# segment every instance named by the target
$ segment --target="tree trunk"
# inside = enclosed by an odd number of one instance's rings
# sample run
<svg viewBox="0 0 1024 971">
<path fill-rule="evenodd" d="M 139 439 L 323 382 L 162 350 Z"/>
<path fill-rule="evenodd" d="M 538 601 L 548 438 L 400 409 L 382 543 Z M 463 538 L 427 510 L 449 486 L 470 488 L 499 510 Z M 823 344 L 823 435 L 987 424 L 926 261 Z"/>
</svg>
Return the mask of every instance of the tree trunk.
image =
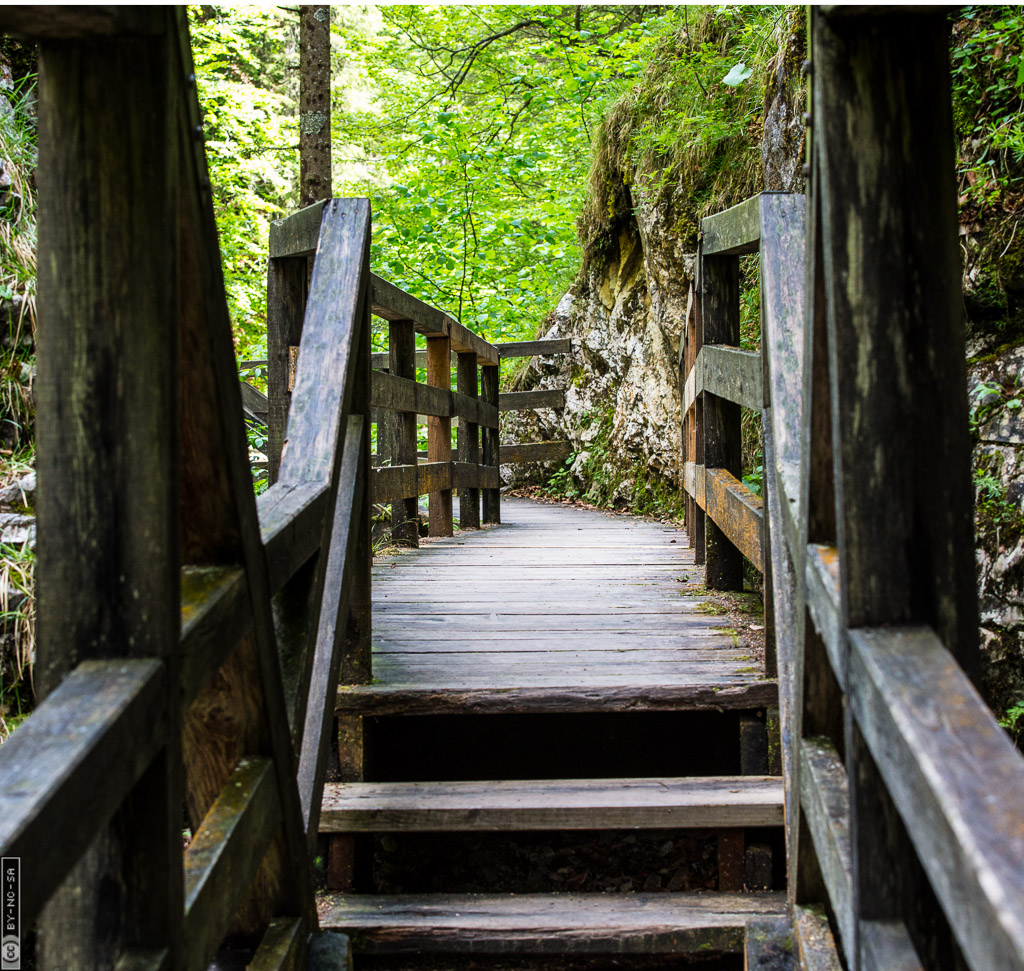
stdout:
<svg viewBox="0 0 1024 971">
<path fill-rule="evenodd" d="M 304 207 L 320 200 L 332 197 L 331 160 L 330 27 L 330 6 L 300 6 L 300 205 Z"/>
</svg>

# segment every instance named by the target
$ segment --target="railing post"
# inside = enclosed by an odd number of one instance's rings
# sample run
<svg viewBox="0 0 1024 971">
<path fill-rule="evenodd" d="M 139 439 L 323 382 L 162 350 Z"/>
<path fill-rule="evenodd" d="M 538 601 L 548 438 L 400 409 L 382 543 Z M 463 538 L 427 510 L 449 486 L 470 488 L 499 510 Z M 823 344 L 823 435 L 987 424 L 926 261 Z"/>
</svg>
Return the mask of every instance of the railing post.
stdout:
<svg viewBox="0 0 1024 971">
<path fill-rule="evenodd" d="M 701 255 L 701 309 L 702 333 L 701 344 L 739 345 L 739 258 L 733 255 L 707 256 Z M 742 474 L 740 405 L 706 392 L 702 394 L 703 464 L 705 469 L 722 468 L 739 478 Z M 705 532 L 706 585 L 709 589 L 726 590 L 742 590 L 744 568 L 742 555 L 709 515 L 704 518 Z"/>
<path fill-rule="evenodd" d="M 39 136 L 38 461 L 38 648 L 35 685 L 41 701 L 79 662 L 108 658 L 162 659 L 165 691 L 150 717 L 164 744 L 125 802 L 40 911 L 37 967 L 48 969 L 132 964 L 131 952 L 164 953 L 161 967 L 183 968 L 183 892 L 180 831 L 182 801 L 179 631 L 178 306 L 178 134 L 180 83 L 174 70 L 172 16 L 157 8 L 145 17 L 153 36 L 40 44 Z"/>
<path fill-rule="evenodd" d="M 291 396 L 292 349 L 300 343 L 307 294 L 308 262 L 305 257 L 270 257 L 268 268 L 267 324 L 268 361 L 267 380 L 268 414 L 268 438 L 267 451 L 269 480 L 272 485 L 278 476 Z"/>
<path fill-rule="evenodd" d="M 499 365 L 481 366 L 480 380 L 481 384 L 481 398 L 497 410 L 499 402 Z M 483 428 L 483 466 L 498 468 L 500 462 L 499 449 L 499 428 Z M 500 524 L 500 488 L 486 488 L 482 490 L 483 524 Z"/>
<path fill-rule="evenodd" d="M 391 374 L 410 380 L 416 380 L 416 357 L 414 322 L 410 320 L 394 320 L 389 322 L 389 362 Z M 395 412 L 391 418 L 392 441 L 391 455 L 393 464 L 417 466 L 417 420 L 415 412 Z M 393 501 L 391 509 L 392 542 L 418 547 L 418 497 Z"/>
<path fill-rule="evenodd" d="M 451 382 L 450 340 L 448 336 L 428 336 L 426 340 L 427 348 L 427 383 L 450 392 Z M 453 535 L 452 493 L 450 489 L 429 493 L 429 535 L 441 537 Z M 430 416 L 428 420 L 428 462 L 451 462 L 451 418 Z"/>
<path fill-rule="evenodd" d="M 687 373 L 694 367 L 703 343 L 703 316 L 702 307 L 703 255 L 702 247 L 698 244 L 694 290 L 693 316 L 691 326 L 692 339 L 689 346 Z M 698 394 L 695 398 L 692 415 L 690 420 L 689 437 L 692 447 L 691 455 L 697 475 L 702 475 L 704 463 L 704 445 L 703 394 Z M 706 514 L 694 496 L 690 497 L 692 514 L 692 531 L 690 539 L 695 551 L 695 563 L 702 566 L 705 562 L 705 535 Z"/>
<path fill-rule="evenodd" d="M 475 399 L 479 398 L 477 353 L 459 352 L 457 356 L 457 389 L 459 393 Z M 476 467 L 479 462 L 479 440 L 478 425 L 460 417 L 458 427 L 459 461 Z M 480 491 L 478 487 L 462 487 L 459 491 L 460 528 L 465 529 L 469 528 L 478 529 L 480 525 Z"/>
</svg>

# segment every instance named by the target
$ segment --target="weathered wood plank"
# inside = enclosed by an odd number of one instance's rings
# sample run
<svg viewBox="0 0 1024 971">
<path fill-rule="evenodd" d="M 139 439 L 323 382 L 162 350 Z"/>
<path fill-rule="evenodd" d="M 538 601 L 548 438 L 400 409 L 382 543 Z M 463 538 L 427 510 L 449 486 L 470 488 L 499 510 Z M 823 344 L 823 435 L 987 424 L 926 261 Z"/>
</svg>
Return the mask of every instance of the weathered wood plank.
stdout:
<svg viewBox="0 0 1024 971">
<path fill-rule="evenodd" d="M 565 403 L 565 391 L 560 389 L 548 390 L 504 393 L 499 395 L 499 411 L 512 411 L 531 410 L 543 408 L 563 408 Z"/>
<path fill-rule="evenodd" d="M 256 499 L 262 543 L 265 553 L 271 593 L 277 593 L 295 573 L 316 551 L 321 543 L 325 511 L 329 498 L 328 486 L 320 482 L 295 484 L 280 482 L 272 486 Z"/>
<path fill-rule="evenodd" d="M 181 578 L 181 653 L 182 657 L 181 696 L 182 709 L 186 711 L 205 685 L 251 629 L 252 613 L 245 573 L 240 567 L 184 567 Z"/>
<path fill-rule="evenodd" d="M 392 375 L 403 379 L 415 380 L 416 374 L 415 325 L 409 320 L 389 321 L 389 349 L 387 360 Z M 392 542 L 413 547 L 419 546 L 418 518 L 419 514 L 417 497 L 407 495 L 392 501 L 391 532 Z M 417 465 L 417 420 L 415 414 L 399 413 L 393 417 L 392 432 L 394 439 L 392 446 L 392 465 Z M 371 374 L 371 400 L 372 404 L 374 380 Z"/>
<path fill-rule="evenodd" d="M 271 259 L 311 256 L 316 253 L 319 242 L 322 218 L 327 202 L 320 201 L 312 204 L 279 220 L 271 222 L 269 233 L 269 254 Z"/>
<path fill-rule="evenodd" d="M 777 697 L 776 682 L 762 681 L 745 684 L 673 685 L 623 684 L 620 676 L 617 684 L 590 686 L 535 687 L 516 685 L 462 689 L 458 687 L 392 688 L 372 686 L 339 689 L 336 713 L 373 715 L 507 712 L 532 713 L 555 712 L 729 710 L 758 708 L 773 704 Z"/>
<path fill-rule="evenodd" d="M 848 653 L 845 641 L 845 632 L 841 625 L 840 602 L 839 556 L 836 547 L 812 544 L 807 547 L 805 563 L 805 597 L 809 614 L 827 651 L 833 673 L 840 688 L 845 692 L 847 688 Z"/>
<path fill-rule="evenodd" d="M 860 927 L 861 941 L 861 967 L 866 971 L 923 971 L 923 967 L 903 922 L 894 920 L 863 920 Z"/>
<path fill-rule="evenodd" d="M 91 6 L 11 5 L 0 8 L 0 31 L 29 38 L 35 41 L 87 41 L 123 39 L 158 35 L 161 31 L 160 22 L 140 8 L 102 5 Z"/>
<path fill-rule="evenodd" d="M 437 417 L 451 417 L 453 413 L 453 394 L 447 389 L 420 384 L 413 378 L 398 377 L 398 375 L 374 370 L 371 375 L 371 405 L 375 408 L 382 408 L 405 413 L 419 414 Z"/>
<path fill-rule="evenodd" d="M 760 570 L 764 570 L 763 529 L 763 501 L 733 475 L 724 469 L 705 469 L 705 509 L 708 515 L 729 541 Z"/>
<path fill-rule="evenodd" d="M 448 336 L 427 336 L 428 359 L 427 380 L 429 384 L 450 391 L 451 383 L 451 368 L 450 363 L 451 345 Z M 433 490 L 429 494 L 429 535 L 439 537 L 451 536 L 453 532 L 452 494 L 449 471 L 449 480 L 446 488 Z M 430 418 L 428 424 L 428 456 L 430 462 L 450 465 L 452 457 L 450 420 L 445 418 Z"/>
<path fill-rule="evenodd" d="M 267 397 L 254 387 L 246 382 L 242 381 L 240 387 L 242 394 L 242 403 L 245 413 L 264 424 L 268 423 L 269 405 Z"/>
<path fill-rule="evenodd" d="M 796 904 L 793 908 L 793 932 L 796 955 L 799 961 L 799 971 L 842 971 L 843 965 L 839 957 L 828 918 L 823 909 Z"/>
<path fill-rule="evenodd" d="M 681 894 L 559 895 L 408 895 L 401 898 L 368 896 L 327 898 L 321 926 L 353 932 L 362 953 L 394 953 L 435 951 L 503 953 L 741 953 L 748 921 L 783 914 L 784 900 L 782 894 Z"/>
<path fill-rule="evenodd" d="M 926 628 L 851 630 L 850 680 L 858 688 L 850 694 L 852 710 L 967 961 L 977 968 L 1024 968 L 1024 913 L 1018 905 L 1024 897 L 1024 840 L 1018 810 L 1024 803 L 1024 762 L 962 670 L 932 631 Z"/>
<path fill-rule="evenodd" d="M 357 574 L 357 556 L 361 529 L 358 520 L 365 512 L 363 501 L 368 484 L 363 474 L 364 415 L 349 417 L 340 469 L 335 510 L 328 542 L 326 571 L 323 585 L 313 661 L 304 693 L 308 697 L 297 767 L 297 782 L 310 853 L 315 851 L 315 839 L 330 744 L 329 734 L 333 718 L 333 696 L 342 666 L 342 652 L 347 647 L 350 653 L 346 670 L 346 680 L 354 681 L 353 672 L 365 672 L 358 680 L 369 681 L 371 676 L 368 643 L 364 649 L 365 656 L 351 657 L 356 645 L 346 639 L 352 635 L 346 628 L 354 578 Z"/>
<path fill-rule="evenodd" d="M 476 353 L 481 361 L 496 366 L 499 362 L 497 348 L 451 317 L 375 275 L 371 275 L 372 297 L 372 313 L 387 320 L 400 319 L 409 319 L 414 321 L 417 332 L 429 337 L 448 337 L 451 342 L 451 350 Z"/>
<path fill-rule="evenodd" d="M 544 442 L 542 443 L 521 443 L 507 444 L 503 443 L 500 447 L 500 461 L 501 465 L 531 462 L 559 462 L 567 458 L 572 452 L 572 446 L 570 442 Z"/>
<path fill-rule="evenodd" d="M 695 368 L 699 374 L 697 391 L 704 391 L 745 407 L 760 411 L 763 404 L 762 377 L 762 360 L 760 351 L 748 351 L 719 344 L 705 343 L 700 350 Z"/>
<path fill-rule="evenodd" d="M 307 935 L 304 920 L 283 918 L 270 922 L 257 950 L 247 967 L 247 971 L 305 971 L 306 966 L 305 957 Z"/>
<path fill-rule="evenodd" d="M 38 283 L 36 422 L 38 489 L 37 638 L 33 679 L 37 700 L 45 699 L 79 662 L 108 657 L 162 659 L 161 691 L 149 699 L 165 746 L 132 788 L 113 819 L 107 811 L 98 835 L 63 883 L 49 882 L 49 902 L 38 917 L 38 967 L 43 971 L 68 967 L 106 967 L 111 955 L 132 945 L 180 956 L 181 879 L 174 818 L 180 819 L 181 791 L 177 653 L 179 534 L 178 434 L 179 422 L 179 250 L 176 202 L 182 180 L 176 163 L 182 95 L 172 10 L 136 8 L 128 10 L 73 8 L 21 12 L 24 18 L 48 19 L 56 37 L 72 18 L 85 18 L 94 34 L 87 43 L 43 43 L 39 50 Z M 37 846 L 24 845 L 23 882 L 66 825 L 60 818 Z M 66 812 L 83 820 L 91 804 L 107 810 L 102 794 L 82 791 L 80 807 Z M 134 37 L 97 35 L 123 27 L 126 19 L 142 29 Z M 114 775 L 136 768 L 129 738 L 120 739 L 128 766 Z M 139 725 L 141 747 L 149 748 L 149 729 Z M 102 914 L 103 939 L 93 931 Z M 124 903 L 111 910 L 112 895 Z"/>
<path fill-rule="evenodd" d="M 566 338 L 516 342 L 503 342 L 496 345 L 501 360 L 518 357 L 546 356 L 572 353 L 571 339 Z"/>
<path fill-rule="evenodd" d="M 151 658 L 83 662 L 44 700 L 26 723 L 0 748 L 0 853 L 24 859 L 21 878 L 21 911 L 23 926 L 31 927 L 43 904 L 94 840 L 165 743 L 169 713 L 164 709 L 165 673 L 160 662 Z"/>
<path fill-rule="evenodd" d="M 827 739 L 805 738 L 799 741 L 800 771 L 799 775 L 802 815 L 813 839 L 819 864 L 844 946 L 848 947 L 855 938 L 853 928 L 855 920 L 852 884 L 852 855 L 850 831 L 850 806 L 846 770 L 833 745 Z"/>
<path fill-rule="evenodd" d="M 281 819 L 281 813 L 271 760 L 254 758 L 241 761 L 185 851 L 185 927 L 189 943 L 187 967 L 190 971 L 205 971 L 244 898 Z"/>
<path fill-rule="evenodd" d="M 501 482 L 498 470 L 493 467 L 463 462 L 453 462 L 452 467 L 452 487 L 459 489 L 482 489 L 486 488 L 495 489 L 500 488 Z M 460 511 L 460 528 L 474 528 L 468 520 L 463 521 Z"/>
<path fill-rule="evenodd" d="M 686 779 L 632 779 L 490 782 L 336 784 L 326 788 L 320 826 L 322 832 L 457 831 L 630 828 L 716 828 L 722 826 L 779 826 L 782 821 L 782 785 L 780 779 L 747 776 Z"/>
<path fill-rule="evenodd" d="M 760 195 L 750 198 L 722 212 L 704 218 L 701 222 L 702 245 L 704 256 L 715 256 L 736 255 L 757 252 L 761 238 Z"/>
</svg>

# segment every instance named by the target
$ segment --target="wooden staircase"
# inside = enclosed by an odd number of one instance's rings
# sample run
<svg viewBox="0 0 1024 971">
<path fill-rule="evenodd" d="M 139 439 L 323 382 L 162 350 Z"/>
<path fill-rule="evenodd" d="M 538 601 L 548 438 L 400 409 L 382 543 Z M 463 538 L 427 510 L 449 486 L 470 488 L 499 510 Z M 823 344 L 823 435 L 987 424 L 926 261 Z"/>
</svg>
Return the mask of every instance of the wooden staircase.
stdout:
<svg viewBox="0 0 1024 971">
<path fill-rule="evenodd" d="M 407 770 L 453 777 L 423 781 L 394 781 L 401 769 L 383 768 L 385 780 L 327 784 L 319 827 L 351 859 L 354 839 L 436 833 L 438 866 L 453 849 L 452 834 L 601 833 L 699 831 L 717 851 L 717 888 L 713 891 L 602 893 L 377 893 L 373 877 L 355 880 L 364 893 L 328 892 L 318 901 L 321 928 L 348 934 L 358 955 L 599 955 L 718 955 L 727 967 L 739 967 L 740 955 L 784 950 L 789 927 L 784 894 L 775 890 L 772 855 L 782 856 L 783 779 L 769 774 L 766 711 L 776 687 L 760 675 L 725 619 L 702 612 L 705 596 L 680 589 L 680 574 L 697 586 L 701 577 L 682 533 L 639 520 L 505 501 L 502 530 L 459 535 L 375 567 L 374 684 L 341 690 L 338 707 L 349 720 L 361 709 L 369 754 L 377 717 L 391 719 L 386 744 L 422 752 L 431 718 L 456 719 L 452 747 L 472 747 L 466 737 L 487 732 L 494 759 L 477 757 L 455 768 L 437 756 L 428 767 L 405 762 Z M 571 725 L 596 711 L 613 720 L 670 712 L 697 719 L 722 711 L 725 742 L 700 721 L 673 740 L 660 722 L 646 742 L 664 767 L 725 766 L 729 774 L 647 774 L 650 764 L 636 760 L 636 777 L 605 749 L 606 737 Z M 526 717 L 548 718 L 549 758 L 534 765 L 535 773 L 552 775 L 572 765 L 600 773 L 599 749 L 614 777 L 521 779 L 507 753 L 529 744 L 520 733 Z M 487 590 L 505 589 L 503 597 L 452 598 L 451 589 L 480 590 L 481 578 L 462 586 L 462 569 L 478 574 L 484 568 Z M 713 759 L 696 758 L 701 747 L 714 749 Z M 373 778 L 375 757 L 369 757 L 366 775 Z"/>
</svg>

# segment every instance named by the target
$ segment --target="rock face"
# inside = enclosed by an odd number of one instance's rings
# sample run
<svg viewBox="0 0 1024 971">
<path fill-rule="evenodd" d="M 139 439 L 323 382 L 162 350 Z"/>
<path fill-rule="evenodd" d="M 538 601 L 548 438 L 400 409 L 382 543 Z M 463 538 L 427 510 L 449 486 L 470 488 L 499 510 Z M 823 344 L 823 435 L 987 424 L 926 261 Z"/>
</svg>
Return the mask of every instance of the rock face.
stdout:
<svg viewBox="0 0 1024 971">
<path fill-rule="evenodd" d="M 645 187 L 661 182 L 640 176 L 630 179 L 613 167 L 600 188 L 612 213 L 597 244 L 584 239 L 588 255 L 573 287 L 560 302 L 543 337 L 570 337 L 574 355 L 530 361 L 515 387 L 522 389 L 565 388 L 565 410 L 507 415 L 502 418 L 502 442 L 569 440 L 575 455 L 560 484 L 570 496 L 645 512 L 654 508 L 679 508 L 682 458 L 680 401 L 679 344 L 694 267 L 697 201 L 671 180 L 658 190 Z M 798 71 L 803 55 L 802 19 L 796 16 L 781 34 L 766 90 L 760 173 L 752 184 L 733 187 L 736 195 L 722 206 L 733 204 L 763 189 L 802 191 L 804 87 Z M 503 478 L 510 485 L 541 483 L 557 469 L 556 465 L 504 467 Z M 626 153 L 619 148 L 606 154 L 621 159 Z"/>
<path fill-rule="evenodd" d="M 546 337 L 570 337 L 574 354 L 555 358 L 533 358 L 523 376 L 521 387 L 566 389 L 566 409 L 505 416 L 502 441 L 569 439 L 575 451 L 570 473 L 576 493 L 593 501 L 636 507 L 675 486 L 679 479 L 681 455 L 677 354 L 688 290 L 692 276 L 693 255 L 685 252 L 681 240 L 668 227 L 670 212 L 640 196 L 637 200 L 635 221 L 623 227 L 602 259 L 592 261 L 554 312 Z M 538 481 L 551 471 L 534 467 L 505 467 L 508 482 Z"/>
<path fill-rule="evenodd" d="M 980 633 L 982 656 L 982 689 L 987 701 L 999 715 L 1024 698 L 1024 489 L 1024 389 L 1021 385 L 1024 368 L 1024 346 L 1019 346 L 975 363 L 968 371 L 971 417 L 977 438 L 973 459 L 975 492 L 976 552 L 979 586 Z"/>
</svg>

